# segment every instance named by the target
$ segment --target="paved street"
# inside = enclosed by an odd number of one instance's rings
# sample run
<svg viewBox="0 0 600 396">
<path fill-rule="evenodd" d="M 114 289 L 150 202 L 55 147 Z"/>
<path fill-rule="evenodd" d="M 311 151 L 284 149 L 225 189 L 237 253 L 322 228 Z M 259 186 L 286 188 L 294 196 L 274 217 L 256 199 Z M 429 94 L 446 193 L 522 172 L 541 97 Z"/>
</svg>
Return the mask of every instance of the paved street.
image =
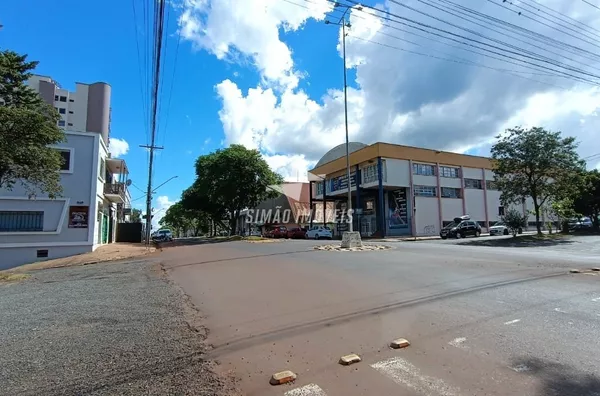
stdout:
<svg viewBox="0 0 600 396">
<path fill-rule="evenodd" d="M 334 252 L 313 250 L 313 245 L 332 242 L 296 241 L 262 244 L 235 242 L 166 249 L 161 258 L 172 279 L 176 281 L 205 315 L 210 334 L 207 341 L 214 346 L 209 356 L 221 362 L 223 369 L 235 370 L 246 395 L 478 395 L 584 396 L 600 394 L 600 339 L 600 275 L 570 274 L 569 268 L 587 268 L 600 265 L 600 255 L 590 240 L 562 245 L 535 247 L 497 247 L 442 243 L 431 241 L 389 243 L 393 250 L 374 252 Z M 294 385 L 271 386 L 267 383 L 272 373 L 289 369 L 299 375 Z M 360 354 L 363 362 L 347 367 L 337 364 L 339 357 L 350 353 Z M 386 345 L 397 337 L 407 338 L 413 344 L 406 349 L 392 351 Z"/>
</svg>

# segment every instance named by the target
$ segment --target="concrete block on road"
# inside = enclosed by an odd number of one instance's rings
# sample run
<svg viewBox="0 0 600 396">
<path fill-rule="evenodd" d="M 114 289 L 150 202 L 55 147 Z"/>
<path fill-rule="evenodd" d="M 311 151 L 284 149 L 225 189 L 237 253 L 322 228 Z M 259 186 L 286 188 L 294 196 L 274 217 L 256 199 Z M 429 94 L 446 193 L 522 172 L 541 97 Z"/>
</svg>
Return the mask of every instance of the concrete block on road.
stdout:
<svg viewBox="0 0 600 396">
<path fill-rule="evenodd" d="M 577 269 L 572 269 L 571 268 L 570 273 L 581 273 L 581 270 Z"/>
<path fill-rule="evenodd" d="M 350 232 L 346 231 L 342 235 L 341 247 L 347 249 L 351 248 L 360 247 L 362 246 L 362 242 L 361 237 L 359 232 Z"/>
<path fill-rule="evenodd" d="M 272 385 L 276 385 L 288 383 L 296 380 L 297 376 L 296 374 L 291 371 L 287 370 L 285 371 L 280 372 L 273 374 L 273 375 L 270 381 L 271 386 Z"/>
<path fill-rule="evenodd" d="M 348 355 L 342 356 L 339 361 L 340 364 L 345 365 L 349 365 L 360 362 L 362 360 L 361 359 L 358 355 L 354 354 L 350 354 Z"/>
<path fill-rule="evenodd" d="M 394 340 L 390 343 L 390 347 L 395 349 L 404 348 L 408 347 L 410 344 L 411 343 L 407 340 L 403 338 L 399 338 L 399 339 Z"/>
</svg>

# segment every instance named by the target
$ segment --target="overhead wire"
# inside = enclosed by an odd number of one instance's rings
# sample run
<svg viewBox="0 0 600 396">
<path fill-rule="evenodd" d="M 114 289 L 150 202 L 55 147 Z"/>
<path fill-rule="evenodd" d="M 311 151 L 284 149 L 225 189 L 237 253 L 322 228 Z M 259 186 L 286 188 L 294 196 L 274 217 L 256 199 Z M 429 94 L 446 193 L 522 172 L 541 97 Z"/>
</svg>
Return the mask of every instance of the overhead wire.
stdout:
<svg viewBox="0 0 600 396">
<path fill-rule="evenodd" d="M 498 44 L 506 46 L 513 49 L 511 50 L 487 43 L 442 29 L 415 21 L 412 22 L 422 25 L 426 25 L 431 28 L 465 39 L 499 50 L 515 55 L 545 63 L 583 74 L 600 79 L 600 76 L 580 70 L 542 56 L 514 45 L 510 44 L 498 39 L 492 38 L 475 31 L 453 23 L 433 15 L 427 13 L 407 5 L 396 0 L 388 0 L 391 2 L 441 22 L 480 37 L 483 39 L 494 42 Z M 390 14 L 400 19 L 407 20 L 407 18 L 387 12 Z M 423 0 L 419 0 L 418 1 L 423 2 Z M 353 2 L 353 0 L 348 1 Z"/>
<path fill-rule="evenodd" d="M 593 31 L 600 34 L 600 30 L 588 25 L 569 16 L 559 11 L 557 11 L 545 5 L 534 0 L 520 0 L 521 4 L 523 4 L 549 16 L 553 17 L 581 30 L 586 31 L 586 30 Z M 545 10 L 553 11 L 553 14 Z M 559 15 L 560 16 L 553 15 L 555 14 Z"/>
<path fill-rule="evenodd" d="M 552 62 L 540 60 L 532 56 L 526 55 L 481 41 L 474 39 L 443 29 L 424 23 L 407 18 L 394 13 L 371 6 L 361 5 L 363 8 L 367 8 L 388 16 L 376 15 L 378 17 L 389 21 L 393 23 L 397 23 L 414 29 L 465 45 L 502 56 L 542 69 L 560 74 L 564 77 L 570 77 L 581 82 L 586 82 L 595 85 L 599 85 L 599 83 L 584 77 L 574 75 L 563 70 L 554 69 L 544 65 L 540 65 L 524 59 L 520 59 L 513 56 L 485 48 L 488 47 L 519 56 L 545 63 L 552 63 Z M 353 0 L 344 0 L 358 6 L 359 3 Z M 467 41 L 461 41 L 453 37 L 457 37 Z M 471 43 L 471 42 L 483 45 L 483 47 Z M 562 66 L 553 64 L 551 65 L 560 67 Z M 570 68 L 561 67 L 565 70 Z M 592 73 L 579 73 L 581 74 L 590 74 Z M 600 76 L 591 75 L 596 78 Z M 434 30 L 438 32 L 430 31 Z"/>
<path fill-rule="evenodd" d="M 594 57 L 596 61 L 600 60 L 600 55 L 587 50 L 572 44 L 564 42 L 548 36 L 539 33 L 523 27 L 503 20 L 487 14 L 477 11 L 465 6 L 458 4 L 451 0 L 436 0 L 434 1 L 442 2 L 455 9 L 460 10 L 466 13 L 474 15 L 496 25 L 496 26 L 505 28 L 517 33 L 529 36 L 532 39 L 537 41 L 574 54 L 580 54 L 580 56 L 590 57 Z"/>
<path fill-rule="evenodd" d="M 599 10 L 600 10 L 600 7 L 586 0 L 581 0 L 585 3 Z"/>
</svg>

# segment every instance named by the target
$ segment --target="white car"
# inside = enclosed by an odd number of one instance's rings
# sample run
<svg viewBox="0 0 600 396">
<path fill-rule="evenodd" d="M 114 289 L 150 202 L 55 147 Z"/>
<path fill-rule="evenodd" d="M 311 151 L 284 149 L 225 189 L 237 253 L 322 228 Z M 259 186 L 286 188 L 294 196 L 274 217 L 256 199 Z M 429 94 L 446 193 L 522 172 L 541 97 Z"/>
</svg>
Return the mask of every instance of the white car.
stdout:
<svg viewBox="0 0 600 396">
<path fill-rule="evenodd" d="M 306 238 L 311 239 L 332 239 L 332 232 L 328 228 L 321 226 L 313 226 L 311 229 L 306 232 Z"/>
<path fill-rule="evenodd" d="M 498 222 L 493 226 L 489 228 L 489 232 L 490 236 L 503 235 L 509 235 L 510 232 L 508 228 L 504 223 L 500 222 Z"/>
</svg>

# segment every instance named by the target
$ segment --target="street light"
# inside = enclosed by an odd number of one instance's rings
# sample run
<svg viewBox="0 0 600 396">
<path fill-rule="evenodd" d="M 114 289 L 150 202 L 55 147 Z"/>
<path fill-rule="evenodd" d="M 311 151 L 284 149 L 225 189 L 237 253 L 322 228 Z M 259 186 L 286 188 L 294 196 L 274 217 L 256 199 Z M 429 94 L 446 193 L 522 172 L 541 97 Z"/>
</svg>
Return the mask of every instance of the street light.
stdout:
<svg viewBox="0 0 600 396">
<path fill-rule="evenodd" d="M 350 28 L 351 27 L 350 23 L 346 21 L 346 16 L 349 10 L 354 7 L 336 2 L 334 4 L 334 8 L 345 8 L 345 10 L 337 22 L 326 20 L 325 23 L 340 26 L 342 27 L 342 38 L 343 60 L 343 70 L 344 92 L 344 108 L 345 122 L 346 168 L 348 189 L 347 208 L 349 214 L 352 208 L 351 185 L 350 175 L 349 146 L 348 119 L 347 92 L 346 48 L 345 42 L 346 32 L 346 27 Z M 353 232 L 353 222 L 349 221 L 349 232 Z M 357 6 L 358 11 L 363 7 Z"/>
</svg>

